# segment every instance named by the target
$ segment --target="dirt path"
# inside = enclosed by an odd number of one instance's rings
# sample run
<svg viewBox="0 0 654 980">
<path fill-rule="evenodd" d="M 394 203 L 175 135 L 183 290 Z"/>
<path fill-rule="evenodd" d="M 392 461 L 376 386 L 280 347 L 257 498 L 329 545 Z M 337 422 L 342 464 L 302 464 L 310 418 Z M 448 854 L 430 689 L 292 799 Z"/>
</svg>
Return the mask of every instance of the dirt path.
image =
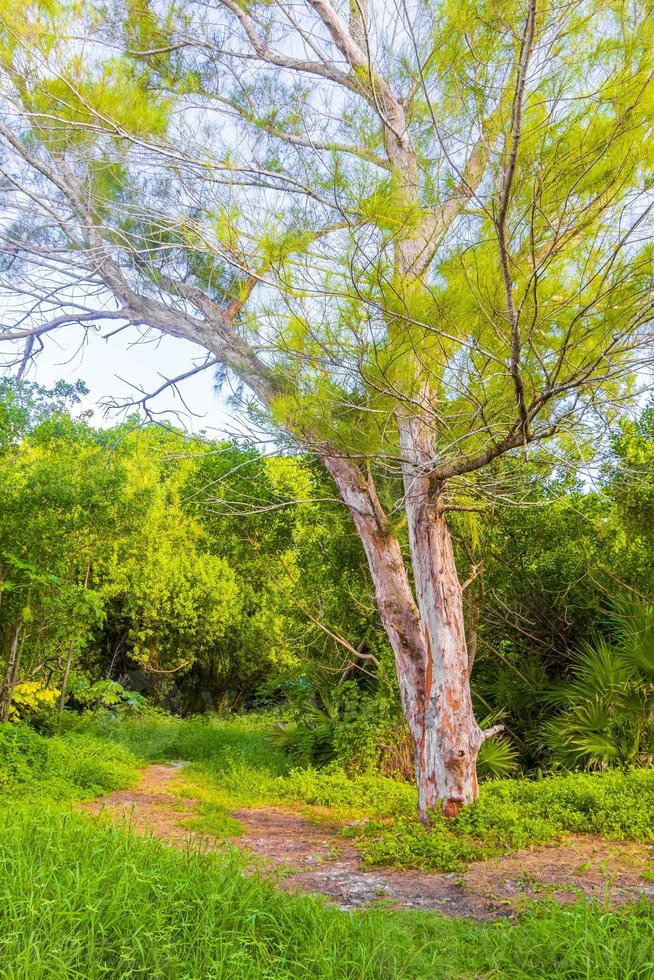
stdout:
<svg viewBox="0 0 654 980">
<path fill-rule="evenodd" d="M 212 849 L 215 845 L 215 838 L 191 832 L 184 824 L 195 815 L 197 801 L 170 792 L 171 785 L 179 776 L 184 764 L 152 765 L 142 771 L 138 788 L 118 791 L 80 806 L 80 810 L 97 815 L 107 813 L 117 822 L 127 821 L 139 834 L 150 834 L 181 847 L 191 848 L 204 845 Z"/>
<path fill-rule="evenodd" d="M 531 848 L 509 856 L 472 864 L 461 874 L 433 873 L 364 868 L 355 846 L 339 835 L 339 824 L 313 823 L 298 813 L 274 807 L 263 809 L 238 809 L 229 814 L 243 824 L 246 833 L 231 840 L 233 844 L 252 853 L 283 872 L 279 882 L 286 890 L 317 892 L 329 897 L 341 908 L 351 909 L 382 901 L 396 907 L 441 911 L 449 915 L 488 919 L 514 914 L 526 899 L 552 898 L 564 904 L 586 897 L 616 906 L 643 896 L 654 899 L 654 847 L 633 843 L 614 842 L 578 836 L 560 844 Z M 178 847 L 210 849 L 220 846 L 224 839 L 191 831 L 183 824 L 195 815 L 197 801 L 170 791 L 184 764 L 153 765 L 144 770 L 138 789 L 117 792 L 82 807 L 89 813 L 107 812 L 116 820 L 128 820 L 139 833 L 150 833 Z"/>
</svg>

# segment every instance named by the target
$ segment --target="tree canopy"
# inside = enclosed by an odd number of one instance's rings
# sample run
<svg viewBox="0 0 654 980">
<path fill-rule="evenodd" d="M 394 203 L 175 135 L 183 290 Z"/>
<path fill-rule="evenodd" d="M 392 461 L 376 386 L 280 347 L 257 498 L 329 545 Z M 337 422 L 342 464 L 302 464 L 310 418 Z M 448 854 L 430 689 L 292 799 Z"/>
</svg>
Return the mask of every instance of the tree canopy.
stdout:
<svg viewBox="0 0 654 980">
<path fill-rule="evenodd" d="M 439 446 L 429 467 L 434 479 L 462 476 L 504 451 L 557 435 L 558 449 L 584 455 L 603 415 L 639 383 L 638 369 L 649 357 L 652 281 L 649 167 L 652 88 L 651 19 L 641 3 L 503 4 L 414 4 L 407 8 L 354 6 L 349 13 L 322 0 L 298 8 L 219 2 L 183 9 L 176 4 L 9 4 L 3 15 L 5 202 L 10 223 L 5 230 L 5 256 L 17 309 L 10 337 L 42 341 L 55 326 L 126 319 L 186 337 L 202 345 L 263 400 L 274 422 L 301 439 L 400 468 L 396 413 L 420 414 Z M 18 299 L 22 290 L 37 299 L 28 326 Z"/>
</svg>

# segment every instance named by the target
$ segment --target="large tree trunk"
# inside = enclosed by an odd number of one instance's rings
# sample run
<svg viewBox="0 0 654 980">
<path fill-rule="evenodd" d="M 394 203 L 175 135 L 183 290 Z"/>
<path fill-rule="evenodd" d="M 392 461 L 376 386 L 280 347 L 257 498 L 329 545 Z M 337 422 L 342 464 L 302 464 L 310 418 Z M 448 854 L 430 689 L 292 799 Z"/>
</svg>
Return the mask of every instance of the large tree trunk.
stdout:
<svg viewBox="0 0 654 980">
<path fill-rule="evenodd" d="M 475 719 L 471 697 L 461 589 L 457 573 L 449 530 L 445 516 L 427 507 L 409 508 L 409 532 L 416 592 L 427 643 L 427 660 L 425 672 L 425 705 L 422 717 L 422 727 L 416 746 L 416 765 L 421 815 L 440 805 L 446 816 L 455 816 L 463 804 L 471 802 L 477 795 L 476 760 L 484 736 Z"/>
<path fill-rule="evenodd" d="M 476 759 L 485 735 L 477 725 L 472 707 L 463 615 L 462 594 L 446 519 L 430 501 L 430 495 L 414 454 L 407 462 L 405 476 L 406 498 L 415 599 L 398 540 L 391 534 L 371 479 L 351 460 L 326 457 L 322 460 L 334 479 L 359 531 L 371 570 L 379 612 L 393 649 L 404 711 L 414 745 L 420 819 L 427 822 L 430 810 L 440 808 L 446 816 L 455 816 L 461 806 L 477 797 Z"/>
<path fill-rule="evenodd" d="M 334 480 L 352 517 L 365 550 L 374 585 L 378 610 L 395 656 L 395 661 L 403 708 L 412 733 L 418 732 L 421 692 L 421 683 L 426 655 L 425 637 L 398 541 L 390 532 L 386 516 L 378 500 L 371 477 L 363 473 L 356 463 L 347 458 L 324 456 L 322 461 Z"/>
<path fill-rule="evenodd" d="M 429 472 L 433 459 L 430 433 L 417 417 L 399 423 L 410 550 L 416 596 L 427 644 L 427 662 L 425 672 L 425 704 L 422 733 L 416 747 L 416 761 L 421 814 L 440 804 L 446 816 L 455 816 L 463 805 L 477 797 L 476 761 L 484 736 L 476 721 L 472 705 L 462 594 L 447 519 L 440 509 L 438 488 L 431 487 Z"/>
</svg>

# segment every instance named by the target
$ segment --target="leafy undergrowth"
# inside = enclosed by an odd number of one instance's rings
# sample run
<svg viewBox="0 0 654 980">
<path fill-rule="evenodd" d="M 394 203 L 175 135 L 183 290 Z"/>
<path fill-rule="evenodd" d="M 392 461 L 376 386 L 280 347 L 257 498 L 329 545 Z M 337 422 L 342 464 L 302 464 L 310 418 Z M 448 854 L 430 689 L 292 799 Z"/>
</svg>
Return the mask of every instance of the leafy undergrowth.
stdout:
<svg viewBox="0 0 654 980">
<path fill-rule="evenodd" d="M 0 724 L 0 803 L 13 802 L 22 798 L 63 802 L 87 799 L 132 785 L 137 781 L 140 762 L 126 747 L 113 744 L 88 732 L 69 732 L 60 736 L 44 737 L 25 725 Z"/>
<path fill-rule="evenodd" d="M 488 783 L 479 802 L 453 823 L 436 822 L 428 832 L 415 822 L 413 789 L 375 775 L 350 778 L 338 771 L 289 771 L 284 757 L 271 750 L 264 735 L 269 721 L 258 718 L 186 722 L 153 718 L 116 723 L 71 720 L 71 730 L 47 739 L 21 726 L 0 726 L 0 789 L 5 806 L 0 807 L 0 977 L 4 980 L 35 980 L 70 977 L 244 978 L 278 980 L 294 978 L 446 978 L 450 980 L 516 978 L 586 978 L 596 980 L 643 980 L 654 975 L 654 906 L 645 902 L 615 912 L 590 904 L 565 907 L 544 903 L 530 908 L 515 922 L 485 924 L 428 914 L 378 910 L 344 914 L 313 897 L 285 895 L 269 880 L 243 874 L 244 858 L 233 852 L 206 854 L 180 852 L 71 811 L 65 804 L 131 784 L 144 761 L 192 759 L 187 776 L 201 798 L 198 820 L 213 822 L 217 833 L 233 833 L 228 807 L 274 803 L 310 807 L 315 816 L 372 819 L 353 828 L 370 859 L 402 865 L 447 866 L 475 856 L 573 831 L 651 840 L 652 773 L 557 777 L 537 783 L 523 781 Z"/>
<path fill-rule="evenodd" d="M 288 896 L 254 875 L 243 875 L 239 856 L 179 852 L 115 828 L 101 826 L 80 815 L 25 804 L 17 809 L 0 811 L 0 976 L 9 980 L 35 980 L 70 977 L 217 978 L 221 980 L 281 980 L 303 978 L 348 978 L 352 980 L 442 978 L 592 978 L 596 980 L 633 980 L 650 977 L 654 968 L 654 908 L 644 903 L 613 914 L 591 905 L 560 908 L 550 904 L 529 911 L 515 924 L 482 924 L 421 913 L 360 912 L 346 915 L 308 896 Z"/>
<path fill-rule="evenodd" d="M 575 774 L 556 776 L 536 782 L 525 780 L 497 780 L 482 787 L 478 801 L 463 810 L 454 822 L 436 816 L 428 830 L 410 816 L 402 813 L 391 827 L 376 820 L 352 829 L 359 838 L 366 862 L 431 870 L 457 870 L 463 863 L 499 855 L 532 845 L 550 842 L 572 834 L 588 834 L 609 839 L 648 842 L 654 840 L 654 771 L 638 770 L 627 773 Z"/>
<path fill-rule="evenodd" d="M 329 817 L 353 824 L 344 831 L 356 840 L 366 863 L 427 870 L 457 871 L 464 863 L 563 838 L 570 833 L 594 835 L 617 840 L 654 841 L 654 770 L 589 774 L 564 774 L 536 781 L 523 779 L 489 781 L 482 786 L 479 800 L 450 822 L 437 815 L 427 830 L 416 819 L 416 793 L 411 785 L 372 773 L 353 777 L 334 769 L 289 770 L 287 757 L 271 748 L 265 736 L 271 719 L 254 715 L 235 718 L 185 721 L 152 718 L 103 724 L 94 731 L 119 742 L 148 762 L 184 758 L 194 763 L 184 770 L 185 781 L 199 800 L 208 819 L 214 811 L 218 827 L 227 807 L 281 805 L 308 808 L 308 815 L 318 819 Z"/>
</svg>

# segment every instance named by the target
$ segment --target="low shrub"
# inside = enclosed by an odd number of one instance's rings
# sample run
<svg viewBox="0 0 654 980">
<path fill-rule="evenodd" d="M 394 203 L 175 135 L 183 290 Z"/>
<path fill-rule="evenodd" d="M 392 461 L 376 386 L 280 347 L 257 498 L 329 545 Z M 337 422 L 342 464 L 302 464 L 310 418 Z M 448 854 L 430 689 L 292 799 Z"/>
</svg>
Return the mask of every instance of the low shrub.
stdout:
<svg viewBox="0 0 654 980">
<path fill-rule="evenodd" d="M 20 798 L 29 798 L 37 795 L 41 798 L 61 801 L 88 798 L 126 786 L 134 782 L 138 774 L 138 761 L 126 748 L 109 743 L 88 733 L 68 733 L 47 738 L 25 725 L 1 724 L 0 729 L 0 801 L 5 803 Z"/>
<path fill-rule="evenodd" d="M 481 786 L 479 800 L 463 809 L 455 820 L 447 821 L 438 814 L 434 814 L 431 826 L 426 829 L 405 810 L 392 825 L 378 821 L 352 828 L 349 832 L 357 838 L 366 862 L 427 870 L 455 871 L 468 861 L 481 859 L 561 838 L 569 834 L 589 834 L 620 840 L 654 841 L 654 770 L 635 770 L 631 772 L 584 773 L 553 776 L 539 781 L 519 780 L 496 780 Z"/>
<path fill-rule="evenodd" d="M 604 769 L 618 765 L 651 765 L 654 754 L 654 701 L 652 697 L 654 678 L 654 605 L 616 602 L 612 619 L 612 634 L 609 638 L 598 636 L 579 650 L 572 652 L 573 663 L 571 676 L 549 693 L 549 699 L 559 712 L 540 726 L 542 740 L 554 761 L 569 768 Z"/>
<path fill-rule="evenodd" d="M 42 777 L 47 768 L 48 756 L 48 741 L 27 725 L 0 724 L 0 791 L 5 794 L 17 785 Z"/>
<path fill-rule="evenodd" d="M 276 724 L 269 730 L 269 741 L 274 748 L 286 753 L 292 767 L 320 767 L 336 762 L 340 768 L 351 774 L 372 772 L 413 783 L 415 776 L 414 750 L 408 726 L 402 714 L 395 685 L 383 682 L 385 663 L 381 681 L 376 677 L 371 690 L 363 689 L 353 680 L 332 684 L 303 677 L 304 684 L 297 684 L 294 695 L 288 698 L 287 709 L 291 719 Z M 517 767 L 518 753 L 507 735 L 487 739 L 482 745 L 477 764 L 479 780 L 509 776 Z M 480 721 L 483 729 L 501 720 L 500 714 Z"/>
</svg>

